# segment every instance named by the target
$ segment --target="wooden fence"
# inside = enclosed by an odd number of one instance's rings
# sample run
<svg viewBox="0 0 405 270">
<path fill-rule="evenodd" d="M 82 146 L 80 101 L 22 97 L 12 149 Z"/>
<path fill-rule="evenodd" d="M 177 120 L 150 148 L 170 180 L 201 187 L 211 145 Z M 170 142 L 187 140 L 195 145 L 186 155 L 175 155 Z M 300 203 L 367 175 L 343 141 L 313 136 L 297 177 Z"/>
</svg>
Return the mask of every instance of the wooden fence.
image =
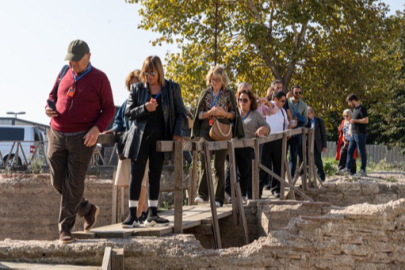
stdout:
<svg viewBox="0 0 405 270">
<path fill-rule="evenodd" d="M 393 147 L 392 149 L 388 149 L 388 147 L 384 145 L 366 145 L 366 149 L 368 154 L 368 160 L 369 160 L 375 163 L 379 163 L 380 161 L 384 160 L 389 163 L 394 163 L 401 164 L 405 163 L 405 156 L 400 154 L 399 149 L 398 147 Z M 327 141 L 327 150 L 325 154 L 324 153 L 324 157 L 335 157 L 336 153 L 336 142 L 331 141 Z"/>
<path fill-rule="evenodd" d="M 196 186 L 197 178 L 196 180 L 197 160 L 198 152 L 203 152 L 207 171 L 207 182 L 211 207 L 213 232 L 215 244 L 217 248 L 221 248 L 221 241 L 218 221 L 216 209 L 211 168 L 211 151 L 228 149 L 231 173 L 231 189 L 233 221 L 237 225 L 242 226 L 244 233 L 245 243 L 249 243 L 247 226 L 239 183 L 236 178 L 235 153 L 235 148 L 242 148 L 249 147 L 254 149 L 255 154 L 255 158 L 253 162 L 252 179 L 252 195 L 253 199 L 259 199 L 259 168 L 272 176 L 276 180 L 280 182 L 281 190 L 280 199 L 295 199 L 295 194 L 299 194 L 304 199 L 312 201 L 313 200 L 304 193 L 310 186 L 318 187 L 323 185 L 315 172 L 314 159 L 313 153 L 314 149 L 314 130 L 306 128 L 289 130 L 261 138 L 224 141 L 185 141 L 184 143 L 169 141 L 161 141 L 157 142 L 157 151 L 164 152 L 174 152 L 175 159 L 174 200 L 174 231 L 178 233 L 182 233 L 182 210 L 183 194 L 182 190 L 183 176 L 183 151 L 193 151 L 193 172 L 190 183 L 192 187 Z M 281 168 L 281 176 L 277 175 L 261 163 L 259 156 L 261 145 L 265 143 L 279 140 L 282 145 Z M 287 142 L 289 137 L 300 134 L 303 136 L 302 142 L 303 158 L 304 160 L 294 178 L 291 177 L 287 159 Z M 303 174 L 302 185 L 302 190 L 295 187 L 300 171 L 306 171 L 308 165 L 308 178 L 306 173 Z M 194 201 L 195 191 L 189 200 Z M 287 186 L 289 188 L 287 194 L 285 194 Z"/>
</svg>

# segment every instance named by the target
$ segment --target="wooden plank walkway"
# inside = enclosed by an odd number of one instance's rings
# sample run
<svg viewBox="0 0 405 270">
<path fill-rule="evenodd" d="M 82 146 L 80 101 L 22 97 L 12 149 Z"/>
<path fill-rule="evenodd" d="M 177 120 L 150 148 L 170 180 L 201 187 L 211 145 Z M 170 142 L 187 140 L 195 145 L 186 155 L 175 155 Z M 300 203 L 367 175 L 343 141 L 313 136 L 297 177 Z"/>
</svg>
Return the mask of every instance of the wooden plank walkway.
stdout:
<svg viewBox="0 0 405 270">
<path fill-rule="evenodd" d="M 160 227 L 148 227 L 144 226 L 133 228 L 122 228 L 120 223 L 100 227 L 92 229 L 90 232 L 73 232 L 74 237 L 79 239 L 100 238 L 125 238 L 133 236 L 163 236 L 174 232 L 174 210 L 167 210 L 169 211 L 160 212 L 159 215 L 164 218 L 168 219 L 170 222 L 168 226 Z M 211 224 L 212 220 L 210 204 L 203 204 L 201 205 L 183 206 L 183 229 L 187 229 L 196 227 L 202 224 Z M 232 207 L 231 203 L 217 209 L 218 220 L 232 215 Z"/>
</svg>

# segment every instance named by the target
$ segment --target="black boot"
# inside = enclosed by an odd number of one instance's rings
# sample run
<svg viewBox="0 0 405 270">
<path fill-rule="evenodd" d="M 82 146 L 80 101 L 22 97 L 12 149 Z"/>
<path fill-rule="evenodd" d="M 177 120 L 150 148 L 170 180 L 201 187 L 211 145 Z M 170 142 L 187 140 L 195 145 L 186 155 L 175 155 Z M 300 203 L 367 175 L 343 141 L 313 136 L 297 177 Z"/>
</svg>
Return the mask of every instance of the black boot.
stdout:
<svg viewBox="0 0 405 270">
<path fill-rule="evenodd" d="M 157 213 L 157 207 L 149 207 L 149 210 L 148 217 L 145 222 L 145 226 L 152 226 L 150 227 L 157 226 L 166 226 L 169 224 L 169 220 L 159 217 Z"/>
<path fill-rule="evenodd" d="M 136 214 L 137 210 L 137 207 L 130 207 L 129 210 L 130 212 L 128 216 L 122 224 L 122 228 L 128 228 L 139 227 L 140 225 L 139 221 Z"/>
</svg>

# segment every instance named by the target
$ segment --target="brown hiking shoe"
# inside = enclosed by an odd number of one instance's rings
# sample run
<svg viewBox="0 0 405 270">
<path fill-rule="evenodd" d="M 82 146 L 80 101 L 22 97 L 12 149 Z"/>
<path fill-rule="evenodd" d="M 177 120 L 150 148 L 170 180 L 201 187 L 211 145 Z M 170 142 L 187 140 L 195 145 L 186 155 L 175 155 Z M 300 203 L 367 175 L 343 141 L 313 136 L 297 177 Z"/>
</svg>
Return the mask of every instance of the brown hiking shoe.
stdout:
<svg viewBox="0 0 405 270">
<path fill-rule="evenodd" d="M 66 233 L 66 231 L 62 231 L 60 234 L 59 241 L 59 243 L 64 244 L 72 243 L 74 240 L 73 236 L 72 236 L 71 232 L 67 231 Z"/>
<path fill-rule="evenodd" d="M 93 228 L 97 221 L 97 217 L 100 211 L 100 209 L 99 207 L 92 204 L 89 213 L 84 216 L 84 229 L 85 231 L 89 231 L 92 227 Z"/>
</svg>

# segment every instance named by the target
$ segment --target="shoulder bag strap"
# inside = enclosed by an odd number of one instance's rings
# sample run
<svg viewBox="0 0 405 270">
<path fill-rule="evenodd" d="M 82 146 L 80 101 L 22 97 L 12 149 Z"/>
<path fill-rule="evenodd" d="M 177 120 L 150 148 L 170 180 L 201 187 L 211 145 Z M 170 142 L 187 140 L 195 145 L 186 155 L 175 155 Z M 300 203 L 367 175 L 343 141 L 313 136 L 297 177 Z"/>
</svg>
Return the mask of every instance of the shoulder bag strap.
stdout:
<svg viewBox="0 0 405 270">
<path fill-rule="evenodd" d="M 67 65 L 63 66 L 59 75 L 58 81 L 56 83 L 53 90 L 53 98 L 56 103 L 57 100 L 57 93 L 59 86 L 60 82 L 67 72 L 69 68 L 69 67 L 70 66 Z"/>
</svg>

